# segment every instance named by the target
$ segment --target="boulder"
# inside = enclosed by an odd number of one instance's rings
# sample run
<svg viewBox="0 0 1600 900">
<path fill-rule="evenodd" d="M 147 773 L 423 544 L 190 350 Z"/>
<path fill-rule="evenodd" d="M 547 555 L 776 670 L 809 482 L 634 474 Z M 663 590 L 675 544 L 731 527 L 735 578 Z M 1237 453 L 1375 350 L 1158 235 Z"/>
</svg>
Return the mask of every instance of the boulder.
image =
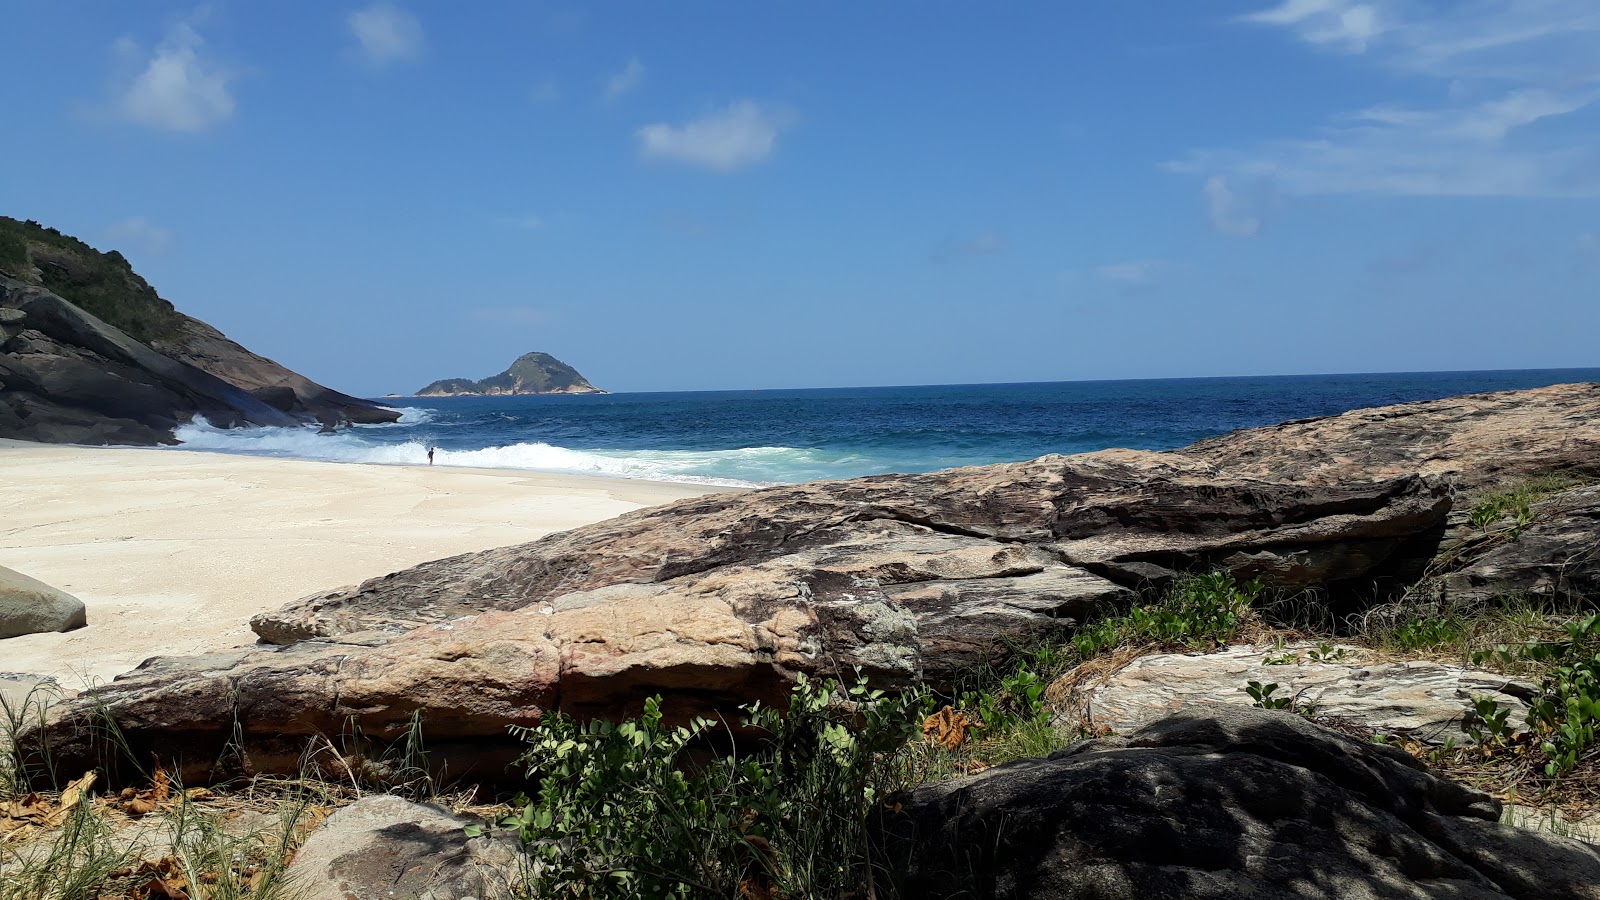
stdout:
<svg viewBox="0 0 1600 900">
<path fill-rule="evenodd" d="M 1370 659 L 1370 652 L 1346 647 L 1338 659 L 1312 660 L 1313 645 L 1298 645 L 1280 649 L 1269 646 L 1233 646 L 1211 653 L 1158 654 L 1141 657 L 1074 690 L 1070 708 L 1080 724 L 1125 733 L 1178 711 L 1212 705 L 1251 706 L 1254 701 L 1243 689 L 1251 681 L 1281 685 L 1275 696 L 1292 699 L 1299 706 L 1385 736 L 1397 736 L 1432 745 L 1472 743 L 1461 727 L 1472 711 L 1473 697 L 1491 697 L 1511 712 L 1509 723 L 1520 730 L 1526 728 L 1527 703 L 1537 695 L 1535 685 L 1490 672 L 1426 661 L 1383 661 Z"/>
<path fill-rule="evenodd" d="M 86 607 L 80 600 L 56 588 L 4 567 L 0 567 L 0 639 L 35 633 L 68 631 L 86 626 Z"/>
<path fill-rule="evenodd" d="M 1600 852 L 1588 844 L 1499 824 L 1500 803 L 1482 792 L 1435 777 L 1404 751 L 1339 735 L 1292 714 L 1219 705 L 1158 720 L 1125 737 L 1086 741 L 1044 759 L 1022 761 L 910 793 L 885 817 L 892 858 L 908 860 L 905 896 L 999 898 L 1015 900 L 1143 900 L 1156 897 L 1231 900 L 1453 898 L 1525 898 L 1529 900 L 1593 900 L 1600 897 Z"/>
<path fill-rule="evenodd" d="M 488 900 L 517 897 L 522 857 L 512 840 L 486 837 L 468 839 L 463 830 L 471 822 L 436 807 L 414 803 L 393 795 L 370 796 L 334 813 L 300 848 L 289 868 L 286 878 L 298 900 Z"/>
</svg>

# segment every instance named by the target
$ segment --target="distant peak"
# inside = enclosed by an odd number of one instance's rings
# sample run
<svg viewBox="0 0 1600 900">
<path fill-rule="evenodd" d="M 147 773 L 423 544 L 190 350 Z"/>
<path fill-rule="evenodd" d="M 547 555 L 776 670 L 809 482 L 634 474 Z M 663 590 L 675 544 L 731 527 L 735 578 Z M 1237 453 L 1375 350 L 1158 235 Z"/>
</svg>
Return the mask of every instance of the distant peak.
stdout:
<svg viewBox="0 0 1600 900">
<path fill-rule="evenodd" d="M 541 394 L 597 394 L 606 393 L 588 382 L 577 370 L 549 354 L 538 350 L 520 355 L 509 368 L 497 375 L 476 381 L 464 378 L 451 378 L 433 382 L 417 392 L 416 396 L 463 396 Z"/>
</svg>

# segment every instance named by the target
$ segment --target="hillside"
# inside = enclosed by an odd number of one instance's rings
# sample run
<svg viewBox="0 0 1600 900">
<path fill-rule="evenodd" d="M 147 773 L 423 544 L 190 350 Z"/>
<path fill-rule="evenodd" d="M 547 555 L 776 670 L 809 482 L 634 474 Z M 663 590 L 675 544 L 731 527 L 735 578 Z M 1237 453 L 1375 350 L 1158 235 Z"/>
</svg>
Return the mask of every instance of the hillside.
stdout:
<svg viewBox="0 0 1600 900">
<path fill-rule="evenodd" d="M 336 392 L 243 347 L 204 322 L 181 313 L 138 274 L 117 250 L 102 252 L 84 242 L 36 222 L 0 217 L 0 305 L 7 308 L 0 323 L 0 437 L 87 443 L 154 443 L 171 441 L 171 427 L 199 414 L 218 424 L 375 423 L 397 420 L 398 414 L 369 401 Z"/>
<path fill-rule="evenodd" d="M 415 393 L 418 397 L 541 394 L 595 394 L 606 393 L 591 384 L 574 368 L 546 353 L 531 352 L 519 357 L 505 372 L 477 381 L 463 378 L 443 379 L 432 383 Z"/>
</svg>

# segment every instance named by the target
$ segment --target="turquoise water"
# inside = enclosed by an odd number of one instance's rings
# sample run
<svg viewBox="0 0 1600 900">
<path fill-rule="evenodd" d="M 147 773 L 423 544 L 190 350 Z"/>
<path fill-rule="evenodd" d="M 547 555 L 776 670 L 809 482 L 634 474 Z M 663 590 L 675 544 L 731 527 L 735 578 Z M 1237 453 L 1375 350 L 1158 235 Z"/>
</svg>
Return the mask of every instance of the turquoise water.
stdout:
<svg viewBox="0 0 1600 900">
<path fill-rule="evenodd" d="M 1600 381 L 1600 369 L 1500 371 L 1142 380 L 983 385 L 465 398 L 410 398 L 388 401 L 406 410 L 399 424 L 356 427 L 332 436 L 287 429 L 221 430 L 195 424 L 179 430 L 186 448 L 337 461 L 400 464 L 425 464 L 427 447 L 436 446 L 438 464 L 535 470 L 722 484 L 766 484 L 895 472 L 916 472 L 1109 448 L 1170 449 L 1235 429 L 1409 401 L 1578 381 Z"/>
</svg>

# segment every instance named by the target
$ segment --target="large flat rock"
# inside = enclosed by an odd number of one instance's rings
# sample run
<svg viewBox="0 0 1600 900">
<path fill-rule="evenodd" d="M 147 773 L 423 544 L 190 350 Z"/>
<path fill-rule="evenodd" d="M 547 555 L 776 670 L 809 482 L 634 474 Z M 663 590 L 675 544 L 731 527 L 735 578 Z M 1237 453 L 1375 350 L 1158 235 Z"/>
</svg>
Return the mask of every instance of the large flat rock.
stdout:
<svg viewBox="0 0 1600 900">
<path fill-rule="evenodd" d="M 1476 697 L 1490 697 L 1509 710 L 1512 727 L 1525 728 L 1527 704 L 1537 693 L 1534 685 L 1496 673 L 1434 662 L 1376 659 L 1371 652 L 1347 647 L 1338 659 L 1312 659 L 1313 646 L 1275 647 L 1243 645 L 1208 653 L 1146 655 L 1078 690 L 1072 709 L 1084 725 L 1125 733 L 1179 711 L 1216 705 L 1251 706 L 1255 701 L 1243 690 L 1250 681 L 1281 686 L 1274 696 L 1288 699 L 1321 715 L 1345 720 L 1383 735 L 1402 737 L 1433 745 L 1472 743 L 1462 728 Z"/>
</svg>

